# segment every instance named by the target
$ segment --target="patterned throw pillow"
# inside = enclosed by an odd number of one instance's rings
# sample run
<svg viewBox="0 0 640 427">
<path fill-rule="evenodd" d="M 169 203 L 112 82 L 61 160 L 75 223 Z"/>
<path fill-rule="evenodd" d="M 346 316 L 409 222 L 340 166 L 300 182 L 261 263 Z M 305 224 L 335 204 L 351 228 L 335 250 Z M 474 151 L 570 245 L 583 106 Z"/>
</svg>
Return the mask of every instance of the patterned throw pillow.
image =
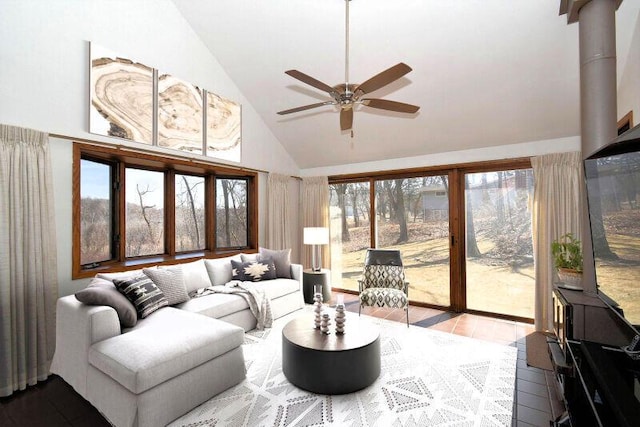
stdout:
<svg viewBox="0 0 640 427">
<path fill-rule="evenodd" d="M 166 298 L 169 305 L 175 305 L 186 301 L 190 299 L 186 289 L 183 277 L 183 271 L 181 266 L 173 266 L 154 269 L 143 269 L 143 273 L 151 279 L 158 288 L 162 291 Z"/>
<path fill-rule="evenodd" d="M 231 260 L 232 268 L 232 274 L 233 280 L 248 281 L 255 281 L 253 282 L 275 279 L 276 277 L 276 272 L 275 265 L 272 259 L 264 259 L 260 261 L 240 262 Z"/>
<path fill-rule="evenodd" d="M 150 278 L 143 274 L 142 275 L 126 279 L 115 279 L 114 283 L 117 289 L 131 301 L 136 309 L 139 318 L 144 318 L 159 309 L 168 305 L 168 301 L 162 292 L 153 282 Z"/>
</svg>

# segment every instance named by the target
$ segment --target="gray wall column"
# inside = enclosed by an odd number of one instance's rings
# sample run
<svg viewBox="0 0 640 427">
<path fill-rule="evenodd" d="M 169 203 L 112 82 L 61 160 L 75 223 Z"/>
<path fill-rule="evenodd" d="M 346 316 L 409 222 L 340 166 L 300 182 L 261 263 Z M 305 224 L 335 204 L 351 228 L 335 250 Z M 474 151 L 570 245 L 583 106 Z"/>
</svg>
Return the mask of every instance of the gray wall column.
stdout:
<svg viewBox="0 0 640 427">
<path fill-rule="evenodd" d="M 580 81 L 581 109 L 581 146 L 583 158 L 586 158 L 615 138 L 617 133 L 617 99 L 616 66 L 615 12 L 617 4 L 615 0 L 591 0 L 579 9 Z M 584 223 L 582 237 L 584 260 L 583 288 L 585 292 L 596 293 L 596 280 L 591 239 L 591 232 L 585 200 Z"/>
</svg>

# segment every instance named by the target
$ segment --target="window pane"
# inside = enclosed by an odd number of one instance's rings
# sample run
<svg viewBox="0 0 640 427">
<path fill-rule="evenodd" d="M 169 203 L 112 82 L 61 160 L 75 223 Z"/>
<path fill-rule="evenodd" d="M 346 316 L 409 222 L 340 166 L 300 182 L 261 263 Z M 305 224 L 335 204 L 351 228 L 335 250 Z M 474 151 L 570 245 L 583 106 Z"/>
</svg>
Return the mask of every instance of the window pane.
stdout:
<svg viewBox="0 0 640 427">
<path fill-rule="evenodd" d="M 531 169 L 467 174 L 465 195 L 466 225 L 466 263 L 467 307 L 471 309 L 529 318 L 534 316 L 534 272 L 530 205 L 533 195 L 533 174 Z"/>
<path fill-rule="evenodd" d="M 424 177 L 376 181 L 376 247 L 383 249 L 397 249 L 401 251 L 406 278 L 409 282 L 409 296 L 410 300 L 450 307 L 449 219 L 448 176 L 429 176 Z"/>
<path fill-rule="evenodd" d="M 344 289 L 358 290 L 357 278 L 362 274 L 365 254 L 367 248 L 371 247 L 370 236 L 370 198 L 368 181 L 358 183 L 336 184 L 330 185 L 331 251 L 331 270 L 333 286 Z"/>
<path fill-rule="evenodd" d="M 132 257 L 164 253 L 164 173 L 131 168 L 126 168 L 126 257 Z"/>
<path fill-rule="evenodd" d="M 241 247 L 247 247 L 247 180 L 239 179 L 217 178 L 216 183 L 216 244 L 218 248 Z"/>
<path fill-rule="evenodd" d="M 105 261 L 112 258 L 112 213 L 111 188 L 111 165 L 82 159 L 80 165 L 81 170 L 80 174 L 81 180 L 80 185 L 81 203 L 80 210 L 81 214 L 80 235 L 81 248 L 80 253 L 80 264 L 83 265 Z"/>
<path fill-rule="evenodd" d="M 178 252 L 201 250 L 205 248 L 205 179 L 202 177 L 183 175 L 175 175 L 175 247 Z"/>
</svg>

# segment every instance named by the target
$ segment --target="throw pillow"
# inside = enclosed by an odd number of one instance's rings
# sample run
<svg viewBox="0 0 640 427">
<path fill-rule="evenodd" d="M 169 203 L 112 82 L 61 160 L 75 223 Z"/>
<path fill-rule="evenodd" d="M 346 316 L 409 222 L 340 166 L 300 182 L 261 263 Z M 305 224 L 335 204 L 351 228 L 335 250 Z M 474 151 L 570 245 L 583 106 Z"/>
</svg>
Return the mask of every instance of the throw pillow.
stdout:
<svg viewBox="0 0 640 427">
<path fill-rule="evenodd" d="M 143 274 L 142 275 L 126 279 L 114 279 L 114 283 L 116 287 L 135 307 L 139 318 L 145 318 L 155 311 L 168 305 L 168 301 L 162 292 L 153 282 L 150 278 Z"/>
<path fill-rule="evenodd" d="M 163 293 L 167 299 L 169 305 L 175 305 L 189 300 L 189 296 L 187 292 L 183 277 L 183 271 L 181 266 L 174 266 L 170 267 L 153 269 L 143 269 L 143 273 L 150 278 L 153 282 Z"/>
<path fill-rule="evenodd" d="M 291 279 L 291 262 L 290 257 L 291 253 L 291 249 L 279 250 L 273 250 L 265 248 L 259 247 L 259 253 L 260 259 L 271 258 L 274 262 L 276 270 L 276 276 L 279 278 L 286 278 Z"/>
<path fill-rule="evenodd" d="M 125 327 L 133 327 L 137 322 L 137 313 L 135 308 L 131 302 L 122 294 L 118 291 L 112 282 L 104 279 L 93 278 L 86 288 L 75 293 L 76 300 L 88 305 L 105 305 L 114 308 L 118 316 L 121 325 Z"/>
<path fill-rule="evenodd" d="M 276 279 L 275 265 L 272 259 L 266 259 L 261 261 L 247 262 L 238 262 L 231 259 L 233 280 L 248 281 L 258 281 Z"/>
</svg>

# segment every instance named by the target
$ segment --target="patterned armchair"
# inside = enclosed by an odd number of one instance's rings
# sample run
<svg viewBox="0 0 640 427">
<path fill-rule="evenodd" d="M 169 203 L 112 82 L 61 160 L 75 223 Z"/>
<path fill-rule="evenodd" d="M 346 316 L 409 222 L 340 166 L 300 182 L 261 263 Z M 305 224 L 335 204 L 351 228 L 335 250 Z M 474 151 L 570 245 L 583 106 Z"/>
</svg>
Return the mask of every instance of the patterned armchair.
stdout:
<svg viewBox="0 0 640 427">
<path fill-rule="evenodd" d="M 359 299 L 360 303 L 359 312 L 360 313 L 362 306 L 372 306 L 397 308 L 401 308 L 406 311 L 407 325 L 409 325 L 408 306 L 408 287 L 409 283 L 405 279 L 403 264 L 399 250 L 390 250 L 368 249 L 365 259 L 365 264 L 362 277 L 358 279 L 359 287 Z"/>
</svg>

